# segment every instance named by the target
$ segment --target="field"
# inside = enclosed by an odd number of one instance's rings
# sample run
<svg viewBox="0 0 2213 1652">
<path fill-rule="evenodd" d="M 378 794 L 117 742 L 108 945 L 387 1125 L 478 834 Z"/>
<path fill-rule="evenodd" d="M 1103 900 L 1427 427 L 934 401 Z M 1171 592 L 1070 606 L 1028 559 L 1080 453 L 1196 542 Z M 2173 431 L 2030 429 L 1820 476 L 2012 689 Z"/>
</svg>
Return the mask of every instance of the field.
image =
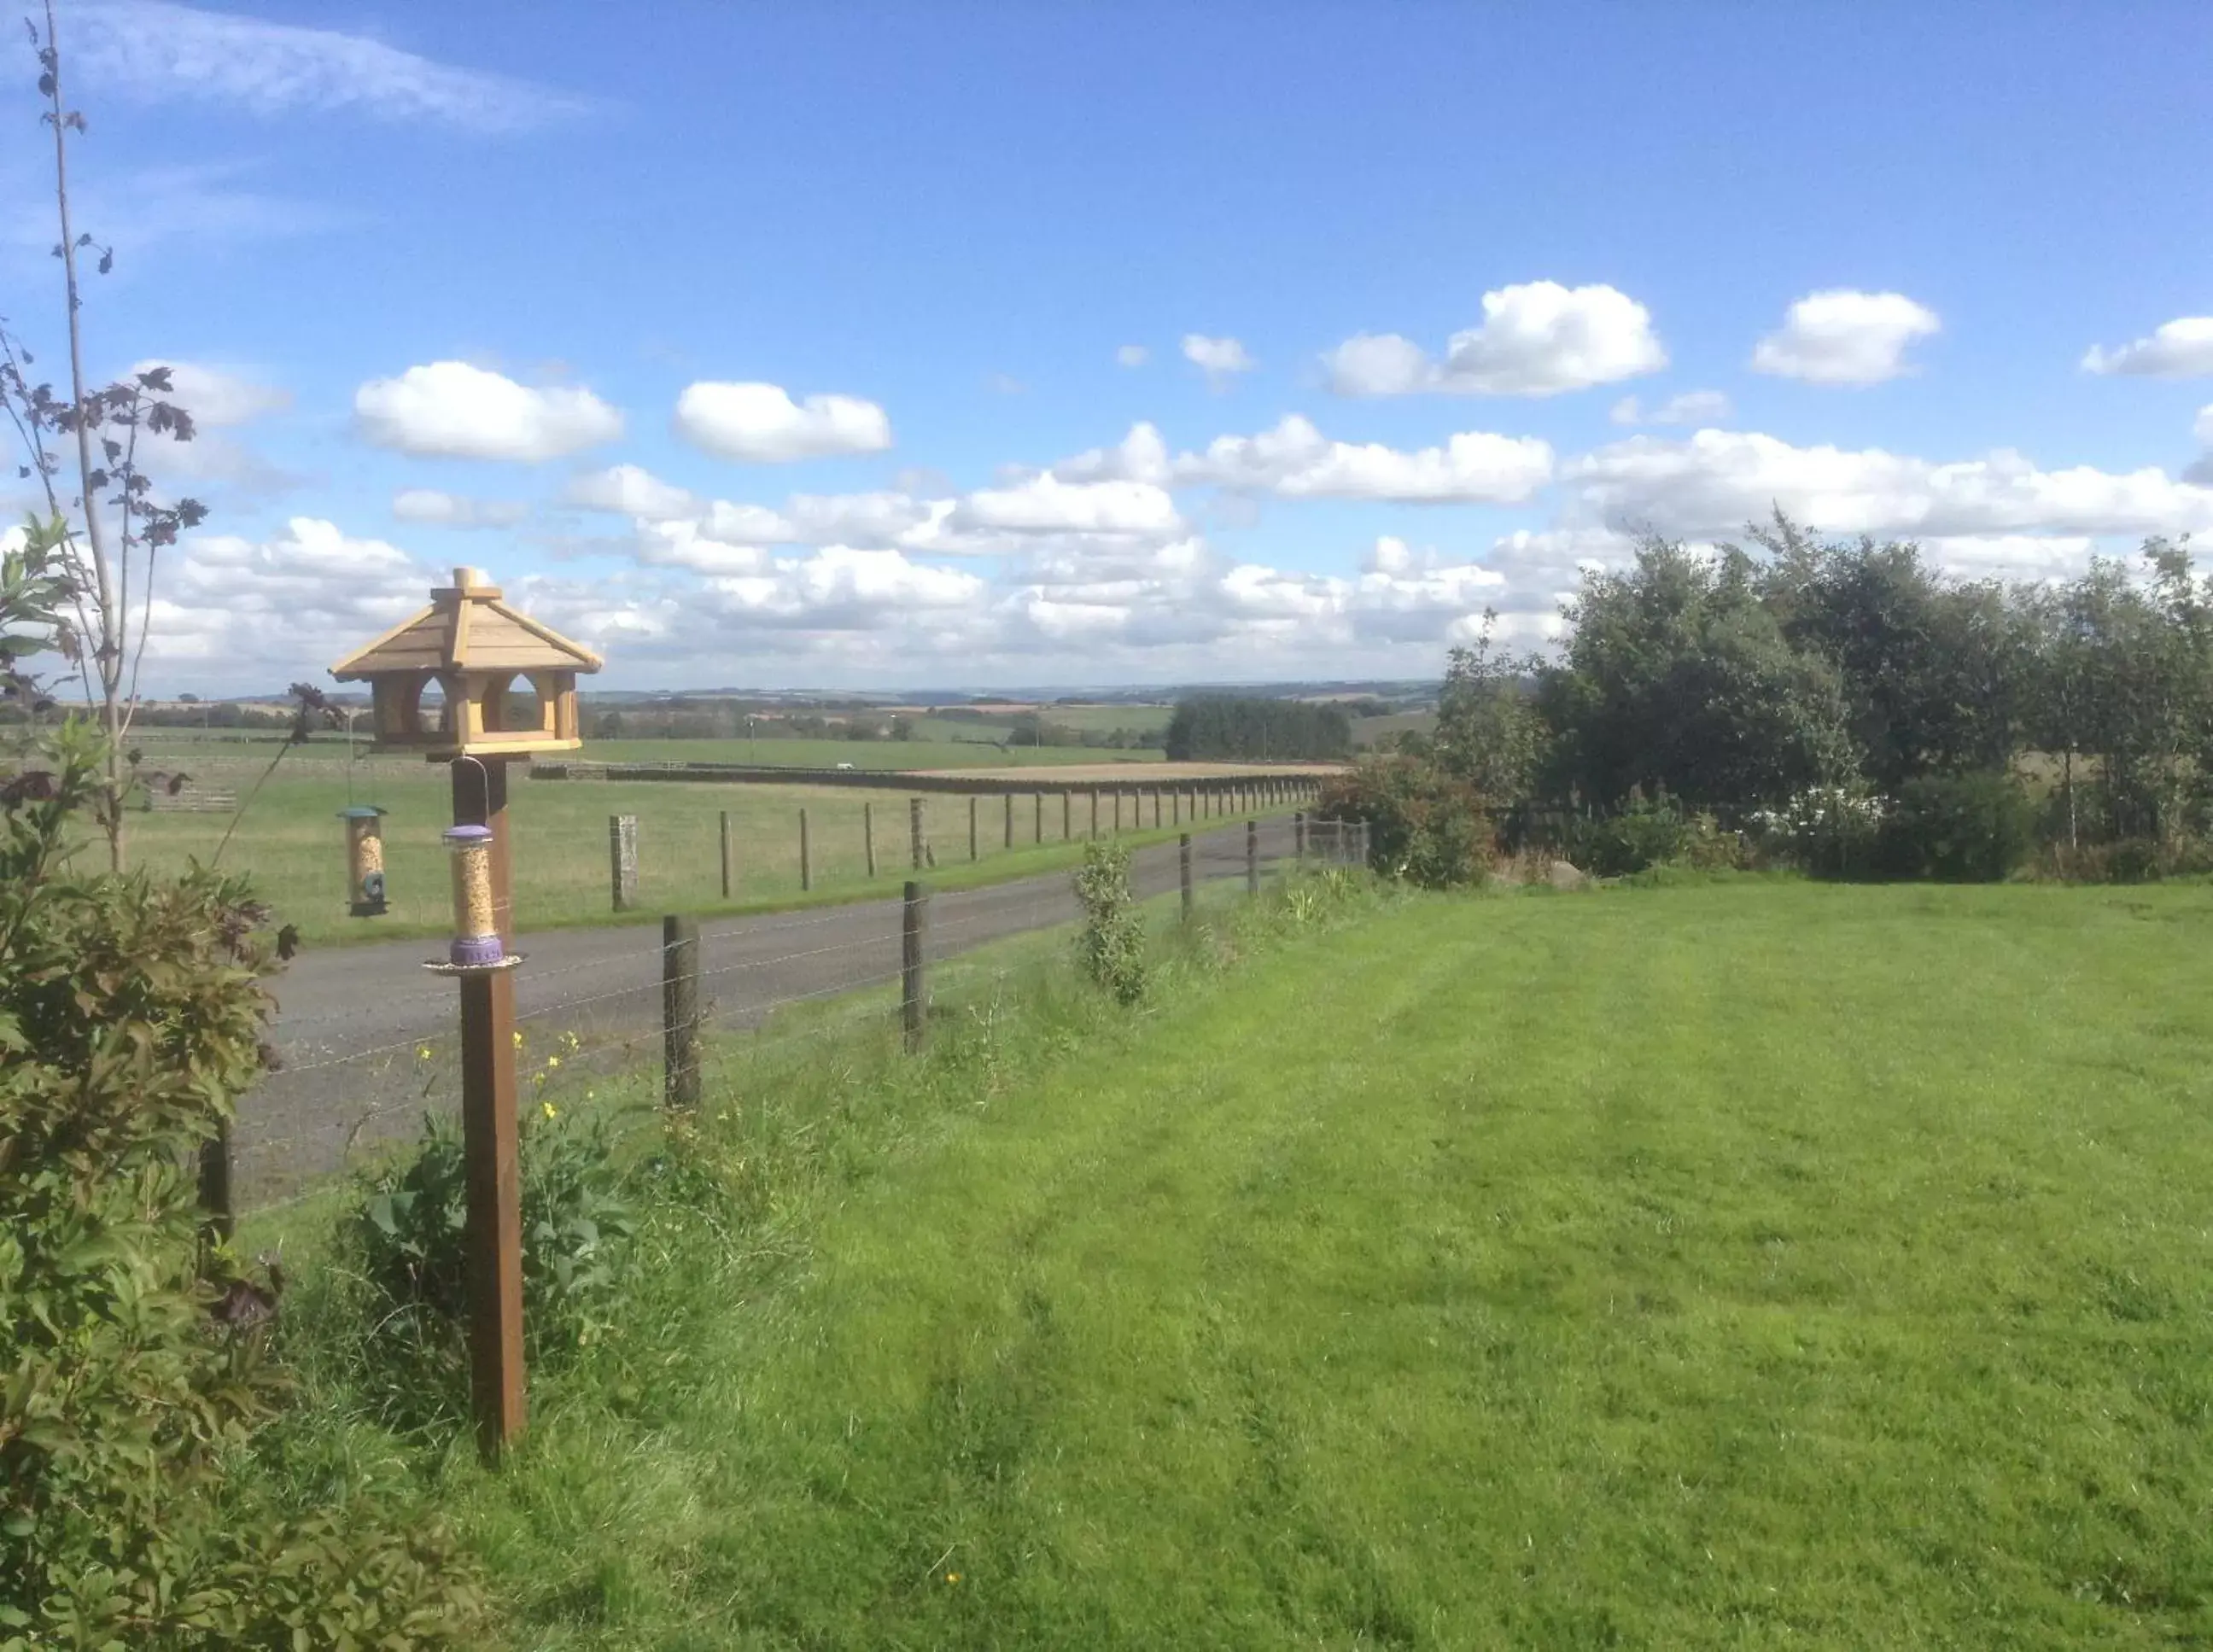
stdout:
<svg viewBox="0 0 2213 1652">
<path fill-rule="evenodd" d="M 871 770 L 999 767 L 1158 760 L 1164 755 L 1157 749 L 1116 750 L 1083 747 L 1000 747 L 982 739 L 954 737 L 957 724 L 944 724 L 945 737 L 904 741 L 822 739 L 622 739 L 590 741 L 574 758 L 595 762 L 693 762 L 830 769 L 841 762 Z M 247 759 L 258 753 L 265 764 L 276 747 L 271 735 L 258 733 L 251 741 L 165 728 L 149 731 L 137 742 L 152 765 L 189 764 L 193 756 Z M 320 736 L 287 760 L 345 761 L 348 747 L 343 736 Z M 359 744 L 369 743 L 365 726 Z"/>
<path fill-rule="evenodd" d="M 761 1201 L 752 1229 L 658 1228 L 617 1344 L 540 1380 L 528 1450 L 497 1478 L 446 1459 L 436 1493 L 489 1556 L 521 1643 L 547 1648 L 2174 1646 L 2213 1639 L 2213 986 L 2203 943 L 2213 891 L 1823 887 L 1749 880 L 1678 888 L 1411 900 L 1267 942 L 1187 948 L 1146 1013 L 1119 1020 L 1039 984 L 948 1007 L 943 1052 L 907 1066 L 852 1048 L 774 1078 L 724 1068 L 703 1137 Z M 374 1431 L 348 1436 L 347 1461 L 385 1460 Z"/>
<path fill-rule="evenodd" d="M 624 813 L 640 820 L 640 911 L 733 910 L 801 899 L 799 817 L 806 810 L 814 895 L 842 899 L 893 893 L 911 871 L 908 798 L 899 791 L 831 787 L 531 781 L 517 774 L 509 786 L 516 907 L 522 929 L 611 920 L 608 817 Z M 438 834 L 452 820 L 448 770 L 418 761 L 375 758 L 352 766 L 320 744 L 288 756 L 242 820 L 223 864 L 251 873 L 262 896 L 309 942 L 322 944 L 443 933 L 450 928 L 449 876 Z M 998 797 L 979 799 L 977 877 L 1011 876 L 1070 863 L 1060 799 L 1015 797 L 1015 853 L 1007 853 L 1005 807 Z M 348 917 L 344 838 L 337 814 L 352 802 L 381 806 L 390 912 L 375 920 Z M 130 816 L 130 841 L 136 863 L 168 870 L 212 856 L 229 821 L 227 814 L 157 811 Z M 253 758 L 149 745 L 148 766 L 186 769 L 198 786 L 245 796 L 276 748 L 252 747 Z M 953 887 L 970 875 L 967 798 L 936 794 L 924 803 L 935 882 Z M 730 813 L 737 860 L 731 901 L 721 899 L 720 813 Z M 1077 798 L 1064 820 L 1078 840 L 1090 830 L 1088 800 Z M 878 856 L 876 879 L 868 879 L 868 827 L 872 818 Z M 1101 831 L 1113 830 L 1113 802 L 1102 798 Z M 1119 772 L 1104 766 L 1081 772 L 1103 781 Z M 860 753 L 918 749 L 859 745 Z M 686 747 L 711 742 L 654 742 L 640 745 Z M 1139 826 L 1131 805 L 1125 835 Z"/>
</svg>

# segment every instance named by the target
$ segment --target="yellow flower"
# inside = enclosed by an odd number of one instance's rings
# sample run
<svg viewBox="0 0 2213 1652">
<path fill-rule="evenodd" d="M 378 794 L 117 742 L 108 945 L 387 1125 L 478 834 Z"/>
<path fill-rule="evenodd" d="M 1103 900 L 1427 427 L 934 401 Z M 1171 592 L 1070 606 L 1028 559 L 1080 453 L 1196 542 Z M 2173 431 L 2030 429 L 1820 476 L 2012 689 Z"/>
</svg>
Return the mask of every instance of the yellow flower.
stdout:
<svg viewBox="0 0 2213 1652">
<path fill-rule="evenodd" d="M 958 1571 L 947 1573 L 945 1580 L 948 1585 L 957 1585 L 960 1579 L 961 1576 Z"/>
<path fill-rule="evenodd" d="M 418 1059 L 426 1062 L 430 1061 L 432 1058 L 433 1053 L 431 1049 L 428 1045 L 418 1046 L 417 1055 Z"/>
<path fill-rule="evenodd" d="M 519 1029 L 513 1032 L 512 1036 L 512 1042 L 515 1048 L 520 1049 L 523 1046 L 524 1039 L 523 1033 Z"/>
<path fill-rule="evenodd" d="M 555 1069 L 559 1067 L 561 1064 L 561 1058 L 557 1055 L 547 1057 L 546 1064 L 548 1069 Z"/>
<path fill-rule="evenodd" d="M 541 1102 L 541 1110 L 545 1118 L 549 1120 L 555 1119 L 558 1115 L 558 1110 L 551 1101 Z"/>
</svg>

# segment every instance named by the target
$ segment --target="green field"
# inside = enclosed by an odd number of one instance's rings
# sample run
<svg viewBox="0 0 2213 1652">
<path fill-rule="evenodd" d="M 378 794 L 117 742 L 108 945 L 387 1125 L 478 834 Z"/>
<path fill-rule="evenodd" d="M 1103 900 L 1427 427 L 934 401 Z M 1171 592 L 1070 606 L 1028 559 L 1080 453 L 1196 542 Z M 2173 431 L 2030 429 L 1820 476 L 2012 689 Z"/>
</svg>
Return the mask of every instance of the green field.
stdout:
<svg viewBox="0 0 2213 1652">
<path fill-rule="evenodd" d="M 588 741 L 582 750 L 568 755 L 580 761 L 755 764 L 775 767 L 832 768 L 842 763 L 868 770 L 918 770 L 1160 761 L 1160 750 L 1052 747 L 1000 748 L 978 728 L 963 738 L 959 723 L 933 722 L 928 730 L 942 737 L 905 741 L 823 739 L 622 739 Z M 266 762 L 281 741 L 261 732 L 245 739 L 217 730 L 204 735 L 187 730 L 149 730 L 136 741 L 150 765 L 167 768 L 194 759 Z M 287 761 L 346 761 L 349 747 L 343 735 L 320 735 L 294 751 Z M 383 766 L 399 759 L 364 759 Z M 365 728 L 357 749 L 369 745 Z"/>
<path fill-rule="evenodd" d="M 1033 963 L 944 1006 L 937 1052 L 903 1065 L 868 1033 L 783 1070 L 719 1069 L 699 1143 L 738 1204 L 655 1212 L 619 1339 L 538 1381 L 532 1442 L 500 1477 L 339 1422 L 344 1394 L 314 1386 L 327 1450 L 366 1475 L 424 1473 L 490 1560 L 521 1645 L 550 1648 L 2173 1646 L 2213 1641 L 2213 1234 L 2211 890 L 1826 887 L 1749 880 L 1695 887 L 1409 900 L 1352 921 L 1217 936 L 1184 952 L 1141 1015 L 1102 1011 Z"/>
<path fill-rule="evenodd" d="M 612 920 L 607 820 L 619 813 L 639 818 L 641 913 L 796 904 L 801 899 L 799 815 L 806 810 L 813 896 L 838 899 L 892 893 L 911 872 L 907 795 L 856 788 L 529 780 L 516 772 L 509 802 L 518 925 L 524 930 Z M 450 888 L 440 833 L 452 821 L 449 777 L 445 766 L 382 758 L 349 769 L 344 763 L 288 757 L 243 818 L 223 863 L 251 873 L 262 898 L 313 943 L 346 942 L 445 932 L 451 927 Z M 1046 797 L 1041 822 L 1031 793 L 1015 797 L 1015 853 L 1006 852 L 1004 804 L 997 797 L 978 800 L 978 863 L 969 862 L 968 799 L 934 794 L 924 803 L 934 883 L 942 887 L 1067 866 L 1079 851 L 1064 844 L 1061 799 Z M 129 816 L 133 863 L 171 871 L 213 855 L 230 820 L 227 814 L 158 811 Z M 353 801 L 381 806 L 390 912 L 375 920 L 347 917 L 348 871 L 339 811 Z M 244 796 L 266 764 L 202 751 L 181 757 L 150 751 L 149 765 L 182 763 L 198 785 Z M 731 901 L 721 898 L 721 813 L 731 814 L 737 861 Z M 1089 832 L 1088 801 L 1078 796 L 1067 817 L 1076 839 Z M 868 831 L 872 818 L 878 856 L 876 879 L 868 878 Z M 1113 832 L 1113 802 L 1102 798 L 1101 832 Z M 1129 802 L 1125 836 L 1139 826 Z"/>
</svg>

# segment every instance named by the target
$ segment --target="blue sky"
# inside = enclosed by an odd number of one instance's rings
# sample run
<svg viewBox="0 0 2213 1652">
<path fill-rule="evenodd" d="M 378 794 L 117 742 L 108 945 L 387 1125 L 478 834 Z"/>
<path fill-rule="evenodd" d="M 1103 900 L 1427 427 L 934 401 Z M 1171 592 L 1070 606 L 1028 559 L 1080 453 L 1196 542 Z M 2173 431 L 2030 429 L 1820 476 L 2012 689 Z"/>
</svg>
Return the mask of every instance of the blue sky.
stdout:
<svg viewBox="0 0 2213 1652">
<path fill-rule="evenodd" d="M 445 565 L 477 564 L 609 655 L 608 685 L 1045 685 L 1430 674 L 1493 606 L 1508 636 L 1538 643 L 1583 567 L 1619 562 L 1640 531 L 1710 541 L 1778 502 L 1826 530 L 1916 538 L 1963 575 L 2051 577 L 2155 533 L 2213 529 L 2213 490 L 2191 480 L 2213 439 L 2213 321 L 2203 82 L 2213 7 L 1281 5 L 265 5 L 247 12 L 61 0 L 62 47 L 91 130 L 75 160 L 83 227 L 119 250 L 87 313 L 95 371 L 170 360 L 208 430 L 164 474 L 214 509 L 163 575 L 150 673 L 159 690 L 263 687 L 320 666 L 405 610 Z M 28 71 L 0 179 L 9 198 L 10 321 L 39 349 L 60 320 Z"/>
</svg>

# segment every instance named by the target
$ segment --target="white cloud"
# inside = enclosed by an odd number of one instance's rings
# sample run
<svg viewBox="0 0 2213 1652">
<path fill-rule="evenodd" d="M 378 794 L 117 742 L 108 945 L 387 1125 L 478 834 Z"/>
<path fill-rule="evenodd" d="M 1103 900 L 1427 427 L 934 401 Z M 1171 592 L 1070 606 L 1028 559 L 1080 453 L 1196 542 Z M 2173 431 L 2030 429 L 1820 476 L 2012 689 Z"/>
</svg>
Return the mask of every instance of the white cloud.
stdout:
<svg viewBox="0 0 2213 1652">
<path fill-rule="evenodd" d="M 357 113 L 412 125 L 432 125 L 493 132 L 527 129 L 586 110 L 587 101 L 509 77 L 442 65 L 366 36 L 281 23 L 153 0 L 98 0 L 68 9 L 69 34 L 63 43 L 73 64 L 94 86 L 144 101 L 192 100 L 219 104 L 228 112 L 271 115 L 296 111 Z"/>
<path fill-rule="evenodd" d="M 412 488 L 395 493 L 390 506 L 394 517 L 405 521 L 460 528 L 497 528 L 513 526 L 527 517 L 529 507 L 521 502 L 474 499 L 434 489 Z"/>
<path fill-rule="evenodd" d="M 661 480 L 637 465 L 625 463 L 573 476 L 563 487 L 558 503 L 574 508 L 633 516 L 651 521 L 668 521 L 694 516 L 702 508 L 700 501 L 687 491 Z"/>
<path fill-rule="evenodd" d="M 2110 351 L 2094 345 L 2081 361 L 2083 370 L 2097 374 L 2140 375 L 2174 379 L 2213 375 L 2213 316 L 2182 317 L 2161 325 L 2149 338 L 2139 338 Z"/>
<path fill-rule="evenodd" d="M 1728 420 L 1733 411 L 1729 397 L 1723 392 L 1701 390 L 1680 393 L 1653 408 L 1646 411 L 1634 394 L 1621 398 L 1610 411 L 1609 418 L 1615 424 L 1632 426 L 1641 424 L 1704 424 Z"/>
<path fill-rule="evenodd" d="M 2116 474 L 2083 466 L 2046 472 L 2014 451 L 2001 451 L 1972 460 L 1937 463 L 1877 449 L 1848 450 L 1828 446 L 1798 448 L 1766 435 L 1703 430 L 1679 442 L 1637 436 L 1568 464 L 1563 473 L 1586 515 L 1618 529 L 1687 536 L 1731 537 L 1777 507 L 1826 533 L 1939 537 L 2017 534 L 2140 535 L 2213 528 L 2213 491 L 2172 479 L 2156 467 Z"/>
<path fill-rule="evenodd" d="M 1210 383 L 1219 389 L 1233 376 L 1253 370 L 1259 365 L 1239 339 L 1228 337 L 1216 338 L 1191 332 L 1182 338 L 1180 348 L 1185 358 L 1205 373 Z"/>
<path fill-rule="evenodd" d="M 204 428 L 231 428 L 289 409 L 294 399 L 289 389 L 267 384 L 243 370 L 187 361 L 149 359 L 133 363 L 125 376 L 132 378 L 161 367 L 168 369 L 173 390 L 160 397 L 190 412 L 196 424 Z"/>
<path fill-rule="evenodd" d="M 799 404 L 782 387 L 769 383 L 699 381 L 686 387 L 679 399 L 674 423 L 678 433 L 698 447 L 717 456 L 751 462 L 783 462 L 821 456 L 881 451 L 893 446 L 892 430 L 884 409 L 869 400 L 841 394 L 813 394 Z"/>
<path fill-rule="evenodd" d="M 450 359 L 410 368 L 397 378 L 369 381 L 357 388 L 354 402 L 357 428 L 365 441 L 416 456 L 540 462 L 614 439 L 623 433 L 623 416 L 586 388 L 563 387 L 531 388 L 488 369 Z"/>
<path fill-rule="evenodd" d="M 1443 445 L 1407 453 L 1375 443 L 1355 444 L 1326 439 L 1308 419 L 1294 415 L 1284 418 L 1274 430 L 1253 436 L 1219 436 L 1199 455 L 1186 455 L 1174 466 L 1177 479 L 1211 481 L 1230 487 L 1267 491 L 1288 497 L 1323 497 L 1413 502 L 1518 502 L 1527 500 L 1553 472 L 1553 451 L 1541 440 L 1471 432 L 1453 435 Z"/>
<path fill-rule="evenodd" d="M 1147 346 L 1137 344 L 1128 344 L 1117 347 L 1116 357 L 1117 364 L 1125 369 L 1134 369 L 1145 365 L 1150 355 Z"/>
<path fill-rule="evenodd" d="M 1155 535 L 1176 533 L 1183 526 L 1170 497 L 1162 488 L 1148 482 L 1118 480 L 1070 483 L 1046 472 L 1006 487 L 974 491 L 961 499 L 948 521 L 951 528 L 1025 534 L 1078 533 Z"/>
<path fill-rule="evenodd" d="M 195 680 L 235 688 L 276 689 L 292 679 L 319 678 L 328 663 L 397 623 L 422 605 L 438 576 L 400 549 L 383 540 L 353 538 L 326 520 L 297 516 L 265 539 L 203 533 L 186 535 L 157 576 L 148 650 L 148 679 L 184 686 Z"/>
<path fill-rule="evenodd" d="M 1122 441 L 1112 447 L 1089 450 L 1052 466 L 1052 473 L 1064 481 L 1131 480 L 1164 485 L 1173 479 L 1167 443 L 1159 430 L 1150 423 L 1142 421 L 1132 425 Z"/>
<path fill-rule="evenodd" d="M 209 484 L 223 484 L 249 491 L 275 491 L 294 480 L 229 432 L 290 408 L 292 393 L 246 370 L 192 362 L 149 360 L 134 363 L 125 376 L 131 379 L 161 367 L 168 369 L 172 389 L 151 393 L 190 414 L 196 430 L 192 441 L 181 442 L 171 436 L 142 432 L 139 463 L 165 493 Z"/>
<path fill-rule="evenodd" d="M 1442 360 L 1432 362 L 1418 344 L 1399 335 L 1357 335 L 1324 357 L 1331 389 L 1347 396 L 1385 396 L 1426 392 L 1545 396 L 1635 376 L 1665 367 L 1667 359 L 1644 306 L 1609 285 L 1596 284 L 1570 289 L 1549 280 L 1485 292 L 1482 325 L 1452 335 Z"/>
<path fill-rule="evenodd" d="M 1750 364 L 1756 371 L 1822 385 L 1870 386 L 1917 370 L 1904 360 L 1904 351 L 1917 339 L 1936 334 L 1942 326 L 1935 312 L 1899 293 L 1833 290 L 1812 293 L 1790 305 L 1782 328 L 1759 341 Z"/>
</svg>

